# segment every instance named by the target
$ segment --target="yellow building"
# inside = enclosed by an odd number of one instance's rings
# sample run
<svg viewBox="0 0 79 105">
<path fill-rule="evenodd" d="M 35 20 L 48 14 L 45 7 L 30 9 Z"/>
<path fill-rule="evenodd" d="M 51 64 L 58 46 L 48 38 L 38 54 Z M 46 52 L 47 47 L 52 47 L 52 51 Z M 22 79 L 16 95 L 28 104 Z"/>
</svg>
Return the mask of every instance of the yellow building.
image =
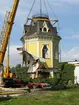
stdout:
<svg viewBox="0 0 79 105">
<path fill-rule="evenodd" d="M 36 58 L 40 58 L 40 59 L 45 61 L 49 69 L 56 68 L 58 68 L 59 62 L 59 42 L 61 38 L 62 37 L 58 36 L 56 27 L 55 27 L 52 25 L 50 20 L 48 16 L 43 15 L 41 16 L 33 16 L 31 20 L 31 22 L 28 26 L 27 24 L 25 25 L 24 26 L 24 34 L 22 38 L 21 39 L 21 40 L 23 44 L 23 50 L 28 52 L 34 56 L 38 57 Z M 56 22 L 55 20 L 54 22 Z"/>
</svg>

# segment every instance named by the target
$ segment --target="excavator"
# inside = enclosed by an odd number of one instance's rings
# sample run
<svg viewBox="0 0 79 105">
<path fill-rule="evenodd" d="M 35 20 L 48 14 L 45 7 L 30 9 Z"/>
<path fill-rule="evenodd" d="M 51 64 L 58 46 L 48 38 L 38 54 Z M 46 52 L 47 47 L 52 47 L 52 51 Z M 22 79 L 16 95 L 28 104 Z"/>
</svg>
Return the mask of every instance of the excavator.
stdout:
<svg viewBox="0 0 79 105">
<path fill-rule="evenodd" d="M 19 0 L 14 0 L 14 5 L 13 3 L 12 10 L 11 11 L 6 13 L 3 26 L 0 34 L 0 87 L 3 83 L 3 79 L 7 79 L 8 77 L 12 78 L 12 74 L 9 69 L 9 56 L 8 58 L 8 62 L 6 67 L 4 70 L 3 63 L 6 51 L 10 37 L 12 29 L 13 26 L 16 13 L 19 2 Z"/>
</svg>

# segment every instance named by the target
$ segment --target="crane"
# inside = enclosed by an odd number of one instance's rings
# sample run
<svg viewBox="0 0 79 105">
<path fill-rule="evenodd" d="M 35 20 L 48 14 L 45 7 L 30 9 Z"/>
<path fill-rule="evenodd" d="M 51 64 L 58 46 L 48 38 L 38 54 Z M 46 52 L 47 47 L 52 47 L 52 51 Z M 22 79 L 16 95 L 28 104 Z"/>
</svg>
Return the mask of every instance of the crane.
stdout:
<svg viewBox="0 0 79 105">
<path fill-rule="evenodd" d="M 14 24 L 14 21 L 17 9 L 19 2 L 19 0 L 14 0 L 13 7 L 12 5 L 12 10 L 11 11 L 6 13 L 3 26 L 0 34 L 0 64 L 1 68 L 0 66 L 0 72 L 1 72 L 2 65 L 1 67 L 2 64 L 3 66 L 3 63 L 6 51 L 8 43 L 10 36 L 13 24 Z M 1 76 L 0 78 L 1 80 Z M 2 70 L 2 72 L 3 72 L 3 71 Z M 7 70 L 7 72 L 8 72 L 8 71 Z M 0 74 L 1 74 L 2 73 L 0 73 Z"/>
<path fill-rule="evenodd" d="M 0 64 L 2 64 L 3 63 L 6 50 L 9 38 L 10 38 L 10 34 L 12 29 L 13 24 L 16 13 L 17 8 L 18 6 L 19 0 L 14 0 L 14 2 L 11 12 L 8 12 L 9 15 L 5 15 L 7 16 L 5 20 L 5 23 L 3 27 L 2 31 L 0 35 L 0 40 L 1 38 L 0 43 Z"/>
</svg>

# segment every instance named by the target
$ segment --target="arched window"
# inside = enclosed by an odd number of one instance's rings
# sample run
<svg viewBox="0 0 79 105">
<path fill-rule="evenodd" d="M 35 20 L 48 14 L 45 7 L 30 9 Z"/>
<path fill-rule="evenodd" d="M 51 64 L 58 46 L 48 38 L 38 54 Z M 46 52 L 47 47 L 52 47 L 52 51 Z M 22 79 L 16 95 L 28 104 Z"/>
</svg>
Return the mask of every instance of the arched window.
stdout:
<svg viewBox="0 0 79 105">
<path fill-rule="evenodd" d="M 49 50 L 47 46 L 48 45 L 44 45 L 42 51 L 42 57 L 45 58 L 49 58 Z"/>
</svg>

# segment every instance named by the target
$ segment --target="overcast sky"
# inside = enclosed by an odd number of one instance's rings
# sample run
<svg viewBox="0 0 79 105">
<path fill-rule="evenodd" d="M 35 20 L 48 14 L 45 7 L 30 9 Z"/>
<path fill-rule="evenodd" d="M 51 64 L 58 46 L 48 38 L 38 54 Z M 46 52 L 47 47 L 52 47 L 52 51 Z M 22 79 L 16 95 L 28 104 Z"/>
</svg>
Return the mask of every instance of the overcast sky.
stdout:
<svg viewBox="0 0 79 105">
<path fill-rule="evenodd" d="M 61 60 L 64 61 L 71 61 L 76 59 L 79 60 L 79 0 L 48 0 L 51 5 L 52 9 L 53 9 L 54 13 L 53 13 L 48 4 L 46 4 L 47 6 L 49 17 L 52 19 L 58 19 L 59 21 L 59 26 L 58 30 L 59 34 L 60 35 L 62 39 L 60 43 L 61 45 Z M 23 26 L 26 21 L 27 17 L 28 14 L 30 9 L 33 2 L 33 0 L 20 0 L 14 24 L 11 34 L 10 45 L 11 46 L 10 49 L 10 65 L 13 66 L 22 62 L 21 60 L 22 58 L 18 51 L 17 52 L 16 48 L 22 46 L 22 44 L 20 40 L 21 36 L 22 38 L 23 32 Z M 6 11 L 12 10 L 11 9 L 13 3 L 13 0 L 1 0 L 0 3 L 0 29 L 1 29 Z M 34 14 L 40 13 L 38 12 L 40 11 L 39 8 L 40 8 L 39 3 L 40 0 L 36 0 L 36 2 L 33 9 L 31 14 L 30 15 L 30 16 Z M 44 6 L 43 3 L 45 2 L 42 2 L 43 12 L 46 12 L 44 8 L 45 8 Z"/>
</svg>

